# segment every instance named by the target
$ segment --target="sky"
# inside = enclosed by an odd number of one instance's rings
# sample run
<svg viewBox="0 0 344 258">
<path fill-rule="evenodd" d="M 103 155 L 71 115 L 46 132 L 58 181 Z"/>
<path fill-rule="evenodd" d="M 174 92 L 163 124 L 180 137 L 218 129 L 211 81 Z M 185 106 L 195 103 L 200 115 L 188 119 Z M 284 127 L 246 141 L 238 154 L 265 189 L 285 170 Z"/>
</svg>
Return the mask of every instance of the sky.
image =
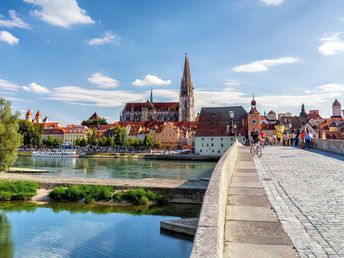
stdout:
<svg viewBox="0 0 344 258">
<path fill-rule="evenodd" d="M 254 93 L 259 111 L 291 112 L 298 115 L 303 102 L 307 110 L 318 109 L 324 117 L 331 116 L 332 104 L 336 97 L 344 105 L 344 0 L 187 0 L 162 1 L 158 0 L 58 0 L 0 0 L 0 96 L 12 101 L 13 109 L 23 114 L 29 109 L 34 113 L 39 110 L 52 121 L 59 121 L 64 124 L 79 123 L 97 112 L 111 122 L 118 120 L 125 103 L 147 101 L 152 88 L 155 101 L 178 101 L 180 82 L 183 70 L 184 54 L 188 53 L 195 92 L 195 103 L 197 112 L 201 107 L 242 105 L 249 112 L 251 98 Z"/>
</svg>

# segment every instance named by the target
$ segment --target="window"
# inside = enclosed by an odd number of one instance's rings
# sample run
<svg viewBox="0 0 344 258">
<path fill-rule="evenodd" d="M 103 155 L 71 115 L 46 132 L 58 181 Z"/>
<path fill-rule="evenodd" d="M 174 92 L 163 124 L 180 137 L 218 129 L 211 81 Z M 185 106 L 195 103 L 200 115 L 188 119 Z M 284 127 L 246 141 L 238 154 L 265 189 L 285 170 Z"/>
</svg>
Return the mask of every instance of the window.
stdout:
<svg viewBox="0 0 344 258">
<path fill-rule="evenodd" d="M 214 150 L 212 150 L 212 153 L 214 153 Z"/>
<path fill-rule="evenodd" d="M 221 138 L 221 141 L 223 141 L 223 138 Z"/>
<path fill-rule="evenodd" d="M 211 147 L 214 147 L 214 145 L 215 144 L 211 143 Z"/>
<path fill-rule="evenodd" d="M 213 138 L 211 138 L 211 141 L 213 141 Z"/>
<path fill-rule="evenodd" d="M 209 147 L 209 144 L 207 142 L 207 147 Z"/>
<path fill-rule="evenodd" d="M 202 138 L 202 141 L 204 141 L 204 138 Z"/>
<path fill-rule="evenodd" d="M 220 150 L 218 150 L 218 153 L 220 153 Z"/>
<path fill-rule="evenodd" d="M 202 149 L 199 151 L 202 152 Z"/>
<path fill-rule="evenodd" d="M 225 145 L 221 144 L 221 148 L 222 147 Z"/>
</svg>

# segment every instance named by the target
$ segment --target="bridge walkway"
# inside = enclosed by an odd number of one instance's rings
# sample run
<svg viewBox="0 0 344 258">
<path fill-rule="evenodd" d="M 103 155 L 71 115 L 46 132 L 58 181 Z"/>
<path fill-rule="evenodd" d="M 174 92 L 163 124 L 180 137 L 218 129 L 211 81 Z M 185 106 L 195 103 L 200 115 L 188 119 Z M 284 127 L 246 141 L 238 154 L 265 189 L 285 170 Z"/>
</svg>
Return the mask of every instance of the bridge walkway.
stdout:
<svg viewBox="0 0 344 258">
<path fill-rule="evenodd" d="M 255 167 L 255 164 L 248 147 L 238 147 L 238 155 L 232 178 L 230 184 L 226 209 L 224 243 L 224 253 L 223 257 L 284 257 L 296 257 L 297 255 L 293 248 L 293 244 L 288 236 L 285 232 L 270 203 L 262 183 L 267 178 L 260 178 Z"/>
<path fill-rule="evenodd" d="M 293 243 L 300 257 L 344 257 L 344 155 L 315 150 L 303 150 L 291 147 L 266 147 L 261 159 L 254 159 L 256 167 L 261 178 L 266 179 L 262 181 L 270 201 L 278 217 Z"/>
</svg>

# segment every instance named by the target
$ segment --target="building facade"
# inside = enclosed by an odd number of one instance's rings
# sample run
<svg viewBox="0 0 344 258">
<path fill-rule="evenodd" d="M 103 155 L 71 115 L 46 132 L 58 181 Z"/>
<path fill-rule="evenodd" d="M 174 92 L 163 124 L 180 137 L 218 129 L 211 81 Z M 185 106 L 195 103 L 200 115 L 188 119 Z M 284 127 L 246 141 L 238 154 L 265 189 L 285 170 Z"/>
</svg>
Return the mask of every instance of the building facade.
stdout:
<svg viewBox="0 0 344 258">
<path fill-rule="evenodd" d="M 247 133 L 247 113 L 243 107 L 239 106 L 233 107 L 224 107 L 202 108 L 197 125 L 195 137 L 195 153 L 201 155 L 219 156 L 224 154 L 237 138 L 241 143 L 245 143 L 245 136 Z M 232 119 L 230 113 L 233 112 L 234 116 Z"/>
<path fill-rule="evenodd" d="M 136 103 L 132 102 L 126 104 L 123 110 L 120 115 L 120 122 L 135 122 L 158 121 L 170 122 L 185 121 L 195 121 L 194 95 L 194 91 L 193 84 L 191 78 L 190 66 L 188 57 L 185 55 L 183 76 L 181 80 L 179 102 L 153 102 L 153 92 L 151 91 L 150 99 L 145 102 L 140 103 Z"/>
</svg>

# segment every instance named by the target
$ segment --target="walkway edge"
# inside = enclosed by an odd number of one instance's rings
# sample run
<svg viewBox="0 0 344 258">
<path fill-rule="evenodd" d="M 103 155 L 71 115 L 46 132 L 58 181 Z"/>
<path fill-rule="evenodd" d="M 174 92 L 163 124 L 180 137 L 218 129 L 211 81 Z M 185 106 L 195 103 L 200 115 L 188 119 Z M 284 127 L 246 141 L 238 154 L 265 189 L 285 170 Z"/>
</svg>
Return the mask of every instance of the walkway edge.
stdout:
<svg viewBox="0 0 344 258">
<path fill-rule="evenodd" d="M 228 196 L 229 186 L 236 162 L 238 150 L 239 142 L 235 142 L 221 158 L 217 164 L 214 170 L 207 189 L 203 202 L 201 212 L 195 237 L 192 252 L 190 258 L 205 257 L 209 258 L 216 257 L 223 258 L 224 242 L 224 233 L 227 197 Z"/>
</svg>

